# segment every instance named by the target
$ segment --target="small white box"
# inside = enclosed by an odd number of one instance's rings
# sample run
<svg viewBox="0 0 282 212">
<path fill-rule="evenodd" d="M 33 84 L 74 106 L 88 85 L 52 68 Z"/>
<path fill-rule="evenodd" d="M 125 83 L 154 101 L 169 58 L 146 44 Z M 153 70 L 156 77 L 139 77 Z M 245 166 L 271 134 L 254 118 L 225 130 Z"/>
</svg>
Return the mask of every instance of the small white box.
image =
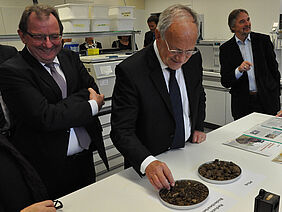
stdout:
<svg viewBox="0 0 282 212">
<path fill-rule="evenodd" d="M 135 18 L 121 18 L 119 19 L 111 19 L 111 23 L 110 28 L 112 31 L 121 31 L 134 30 L 134 22 Z"/>
<path fill-rule="evenodd" d="M 93 18 L 108 18 L 108 15 L 109 7 L 104 5 L 94 5 L 90 6 L 90 17 Z"/>
<path fill-rule="evenodd" d="M 66 20 L 62 20 L 62 23 L 64 28 L 64 32 L 89 32 L 90 30 L 90 19 L 68 19 Z"/>
<path fill-rule="evenodd" d="M 90 30 L 91 28 L 91 32 L 104 31 L 109 31 L 110 29 L 110 20 L 106 18 L 93 18 L 95 19 L 91 19 L 91 25 Z"/>
<path fill-rule="evenodd" d="M 58 5 L 54 7 L 58 10 L 58 13 L 61 20 L 70 19 L 85 19 L 89 18 L 89 6 L 85 4 L 64 4 L 62 5 Z"/>
<path fill-rule="evenodd" d="M 117 7 L 113 7 L 109 8 L 109 16 L 113 18 L 134 18 L 133 12 L 134 6 L 121 6 Z"/>
</svg>

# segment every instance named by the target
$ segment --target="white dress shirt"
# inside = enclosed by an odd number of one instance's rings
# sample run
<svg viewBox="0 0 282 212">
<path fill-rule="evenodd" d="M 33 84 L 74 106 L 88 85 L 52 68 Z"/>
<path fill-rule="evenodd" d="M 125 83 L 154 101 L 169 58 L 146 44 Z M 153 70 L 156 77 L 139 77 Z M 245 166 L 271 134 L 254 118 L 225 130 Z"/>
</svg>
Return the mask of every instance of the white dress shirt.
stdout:
<svg viewBox="0 0 282 212">
<path fill-rule="evenodd" d="M 191 127 L 190 120 L 189 115 L 190 117 L 189 104 L 188 95 L 187 93 L 185 81 L 182 68 L 180 68 L 176 70 L 175 76 L 179 86 L 180 90 L 182 103 L 183 113 L 184 123 L 185 137 L 185 141 L 187 141 L 191 134 Z M 161 67 L 166 84 L 169 93 L 169 84 L 170 72 L 165 68 L 169 67 L 165 65 L 161 59 L 156 43 L 156 41 L 154 41 L 153 46 L 157 57 Z M 149 156 L 141 163 L 140 172 L 144 174 L 147 167 L 150 163 L 156 160 L 158 160 L 153 156 Z"/>
<path fill-rule="evenodd" d="M 73 128 L 70 128 L 70 133 L 68 149 L 67 154 L 69 156 L 80 152 L 84 150 L 80 146 L 74 130 Z M 61 69 L 59 61 L 57 57 L 55 57 L 54 61 L 53 59 L 54 66 L 59 74 L 63 77 L 64 80 L 66 80 L 63 72 Z M 91 107 L 92 113 L 93 116 L 97 114 L 98 112 L 98 105 L 96 101 L 94 100 L 90 100 L 88 101 Z M 49 68 L 45 66 L 45 63 L 41 63 L 48 72 L 51 76 L 51 72 Z"/>
</svg>

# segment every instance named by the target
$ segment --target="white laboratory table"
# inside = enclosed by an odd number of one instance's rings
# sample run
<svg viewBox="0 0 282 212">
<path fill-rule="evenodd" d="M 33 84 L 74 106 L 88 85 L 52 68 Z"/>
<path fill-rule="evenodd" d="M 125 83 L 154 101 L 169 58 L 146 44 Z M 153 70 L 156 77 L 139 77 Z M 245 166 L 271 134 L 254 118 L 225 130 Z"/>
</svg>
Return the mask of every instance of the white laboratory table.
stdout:
<svg viewBox="0 0 282 212">
<path fill-rule="evenodd" d="M 221 143 L 236 138 L 248 129 L 262 122 L 272 116 L 257 113 L 253 113 L 247 116 L 208 133 L 206 141 L 200 144 L 187 143 L 183 149 L 169 151 L 156 157 L 167 163 L 173 174 L 175 180 L 180 179 L 191 179 L 199 181 L 203 183 L 209 188 L 210 194 L 205 204 L 197 208 L 188 210 L 192 212 L 250 212 L 254 211 L 254 200 L 261 188 L 275 194 L 282 195 L 282 165 L 271 161 L 282 149 L 281 147 L 274 155 L 268 157 L 224 145 Z M 140 178 L 132 168 L 130 168 L 68 195 L 60 198 L 64 206 L 60 211 L 67 212 L 91 212 L 95 211 L 104 212 L 112 211 L 133 212 L 153 212 L 178 211 L 169 208 L 163 205 L 158 198 L 158 192 L 154 189 L 146 178 Z M 197 168 L 203 163 L 216 159 L 233 161 L 242 168 L 242 176 L 236 181 L 230 184 L 219 185 L 208 183 L 200 179 L 197 174 Z M 282 212 L 281 197 L 279 207 Z"/>
</svg>

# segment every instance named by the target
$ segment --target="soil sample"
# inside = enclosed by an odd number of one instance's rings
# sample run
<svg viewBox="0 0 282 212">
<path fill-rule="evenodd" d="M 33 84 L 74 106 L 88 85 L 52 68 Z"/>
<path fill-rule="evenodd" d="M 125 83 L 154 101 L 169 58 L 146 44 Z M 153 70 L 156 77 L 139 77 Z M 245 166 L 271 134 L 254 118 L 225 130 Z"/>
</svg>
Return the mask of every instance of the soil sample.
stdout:
<svg viewBox="0 0 282 212">
<path fill-rule="evenodd" d="M 200 203 L 205 200 L 208 196 L 209 195 L 209 191 L 207 187 L 203 184 L 197 181 L 191 180 L 179 180 L 175 182 L 175 186 L 168 190 L 164 188 L 159 191 L 159 196 L 160 194 L 161 199 L 170 204 L 178 206 L 187 206 L 194 205 Z"/>
<path fill-rule="evenodd" d="M 238 177 L 241 173 L 241 169 L 239 166 L 232 162 L 225 161 L 221 161 L 217 159 L 215 159 L 215 160 L 209 163 L 206 163 L 200 166 L 198 169 L 199 174 L 203 177 L 208 179 L 218 181 L 222 181 L 231 180 Z"/>
</svg>

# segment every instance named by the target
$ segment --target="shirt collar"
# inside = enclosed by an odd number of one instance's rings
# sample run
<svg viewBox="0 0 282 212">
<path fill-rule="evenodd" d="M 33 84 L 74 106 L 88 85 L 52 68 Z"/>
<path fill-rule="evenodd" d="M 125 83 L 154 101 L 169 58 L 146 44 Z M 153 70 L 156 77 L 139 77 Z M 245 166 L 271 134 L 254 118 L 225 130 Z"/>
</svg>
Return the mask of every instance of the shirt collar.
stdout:
<svg viewBox="0 0 282 212">
<path fill-rule="evenodd" d="M 57 56 L 56 56 L 53 61 L 54 64 L 58 64 L 59 65 L 60 64 L 58 59 Z M 27 46 L 26 46 L 28 51 L 29 51 L 30 54 L 34 57 Z M 44 67 L 46 63 L 45 63 L 39 61 Z"/>
<path fill-rule="evenodd" d="M 243 43 L 235 34 L 235 37 L 236 43 L 239 43 L 237 44 L 241 43 L 241 44 L 246 42 L 247 41 L 251 42 L 249 41 L 251 41 L 250 33 L 249 33 L 245 41 Z"/>
<path fill-rule="evenodd" d="M 56 56 L 53 61 L 53 63 L 59 65 L 60 64 L 58 59 L 57 56 Z M 46 65 L 46 63 L 39 62 L 44 66 Z"/>
<path fill-rule="evenodd" d="M 162 61 L 157 47 L 156 40 L 155 40 L 153 44 L 154 50 L 158 59 L 159 62 L 162 70 L 167 68 L 168 66 L 163 63 L 163 61 Z"/>
</svg>

